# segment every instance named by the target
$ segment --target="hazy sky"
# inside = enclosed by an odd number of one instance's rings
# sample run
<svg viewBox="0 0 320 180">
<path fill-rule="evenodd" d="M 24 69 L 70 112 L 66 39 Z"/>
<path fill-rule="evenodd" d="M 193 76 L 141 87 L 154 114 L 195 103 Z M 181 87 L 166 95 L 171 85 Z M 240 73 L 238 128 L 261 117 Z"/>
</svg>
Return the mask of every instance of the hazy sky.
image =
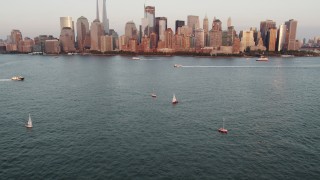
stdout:
<svg viewBox="0 0 320 180">
<path fill-rule="evenodd" d="M 268 19 L 276 21 L 278 26 L 291 18 L 298 20 L 298 39 L 305 37 L 309 38 L 320 35 L 320 0 L 236 0 L 147 0 L 145 5 L 151 5 L 156 7 L 156 16 L 163 16 L 168 18 L 168 27 L 174 28 L 174 24 L 175 20 L 186 20 L 188 15 L 196 15 L 200 16 L 201 24 L 206 13 L 209 18 L 210 26 L 214 16 L 222 21 L 225 30 L 228 17 L 232 17 L 232 23 L 238 32 L 251 27 L 260 27 L 260 21 Z M 38 35 L 43 34 L 58 36 L 60 32 L 59 16 L 71 16 L 75 22 L 81 16 L 87 17 L 90 23 L 95 19 L 96 13 L 96 0 L 0 0 L 0 38 L 4 39 L 10 33 L 12 29 L 18 29 L 22 31 L 23 37 L 27 36 L 32 38 Z M 107 5 L 108 17 L 110 21 L 110 28 L 114 28 L 121 36 L 124 32 L 124 27 L 127 22 L 133 20 L 137 26 L 141 24 L 141 19 L 143 16 L 143 5 L 146 0 L 107 0 Z M 102 0 L 99 0 L 100 6 L 100 19 L 102 15 Z"/>
</svg>

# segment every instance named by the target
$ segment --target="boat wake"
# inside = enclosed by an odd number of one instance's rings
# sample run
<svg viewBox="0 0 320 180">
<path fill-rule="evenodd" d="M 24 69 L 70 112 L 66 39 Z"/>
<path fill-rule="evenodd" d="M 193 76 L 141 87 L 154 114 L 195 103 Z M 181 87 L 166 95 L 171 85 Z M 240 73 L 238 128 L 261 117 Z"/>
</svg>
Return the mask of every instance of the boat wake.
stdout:
<svg viewBox="0 0 320 180">
<path fill-rule="evenodd" d="M 308 66 L 308 65 L 306 66 L 180 66 L 183 68 L 320 68 L 320 65 L 312 65 Z"/>
<path fill-rule="evenodd" d="M 0 82 L 4 82 L 11 81 L 11 79 L 0 79 Z"/>
</svg>

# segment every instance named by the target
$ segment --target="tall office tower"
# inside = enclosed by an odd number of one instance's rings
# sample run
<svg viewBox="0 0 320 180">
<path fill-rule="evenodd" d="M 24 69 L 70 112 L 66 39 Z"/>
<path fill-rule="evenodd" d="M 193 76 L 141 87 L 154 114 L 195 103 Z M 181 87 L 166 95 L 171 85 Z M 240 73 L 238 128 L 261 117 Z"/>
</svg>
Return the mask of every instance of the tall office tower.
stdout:
<svg viewBox="0 0 320 180">
<path fill-rule="evenodd" d="M 72 29 L 73 31 L 74 29 L 74 22 L 72 21 L 72 17 L 68 16 L 66 17 L 60 17 L 60 30 L 61 30 L 66 27 L 68 27 Z"/>
<path fill-rule="evenodd" d="M 203 21 L 204 38 L 205 39 L 204 42 L 205 44 L 203 45 L 208 46 L 209 46 L 209 23 L 207 15 L 206 15 Z"/>
<path fill-rule="evenodd" d="M 22 39 L 22 32 L 21 34 L 20 30 L 12 30 L 11 33 L 11 43 L 15 44 L 18 48 L 19 43 Z"/>
<path fill-rule="evenodd" d="M 149 35 L 153 32 L 155 32 L 155 7 L 153 6 L 147 6 L 144 8 L 144 12 L 145 16 L 144 19 L 146 19 L 147 23 L 147 27 L 144 28 L 144 31 L 147 32 L 143 35 L 151 36 Z"/>
<path fill-rule="evenodd" d="M 167 28 L 167 18 L 165 17 L 158 17 L 156 18 L 155 33 L 156 33 L 158 37 L 157 40 L 159 40 L 159 39 L 163 41 L 164 41 L 164 33 Z"/>
<path fill-rule="evenodd" d="M 201 28 L 199 28 L 195 30 L 195 47 L 196 49 L 200 49 L 204 47 L 205 45 L 205 36 L 204 32 L 206 32 Z"/>
<path fill-rule="evenodd" d="M 266 47 L 268 51 L 275 51 L 276 49 L 277 29 L 275 28 L 270 28 L 267 33 L 267 38 L 266 36 L 267 42 L 267 43 Z"/>
<path fill-rule="evenodd" d="M 253 31 L 254 33 L 254 37 L 255 45 L 258 45 L 259 43 L 259 41 L 261 37 L 261 32 L 256 29 L 258 28 L 252 27 L 251 26 L 250 31 Z"/>
<path fill-rule="evenodd" d="M 152 49 L 156 49 L 157 47 L 157 40 L 158 42 L 157 38 L 157 34 L 154 32 L 150 34 L 150 48 Z"/>
<path fill-rule="evenodd" d="M 173 47 L 173 36 L 174 34 L 171 28 L 168 28 L 165 32 L 165 48 L 167 48 L 172 49 Z"/>
<path fill-rule="evenodd" d="M 138 33 L 135 23 L 132 21 L 130 21 L 126 23 L 125 28 L 125 36 L 129 38 L 130 39 L 137 39 L 138 37 Z"/>
<path fill-rule="evenodd" d="M 267 33 L 270 28 L 276 28 L 276 22 L 275 22 L 271 20 L 267 20 L 265 21 L 261 21 L 260 25 L 260 29 L 262 40 L 263 38 L 264 45 L 267 45 L 267 41 L 266 39 Z"/>
<path fill-rule="evenodd" d="M 106 35 L 99 37 L 101 38 L 100 42 L 101 40 L 101 52 L 108 52 L 113 51 L 113 40 L 112 36 Z"/>
<path fill-rule="evenodd" d="M 103 0 L 103 17 L 102 22 L 104 29 L 105 36 L 106 35 L 110 34 L 109 33 L 109 19 L 107 17 L 107 13 L 106 0 Z"/>
<path fill-rule="evenodd" d="M 228 46 L 228 31 L 222 31 L 222 46 Z"/>
<path fill-rule="evenodd" d="M 248 48 L 253 47 L 251 46 L 255 46 L 254 37 L 254 31 L 250 30 L 248 31 L 243 31 L 242 34 L 241 42 L 241 46 L 240 50 L 243 51 L 244 51 Z"/>
<path fill-rule="evenodd" d="M 227 24 L 228 29 L 231 25 L 232 26 L 231 16 L 230 18 L 229 16 L 227 23 Z"/>
<path fill-rule="evenodd" d="M 90 50 L 96 51 L 100 51 L 101 49 L 101 39 L 100 37 L 104 35 L 104 32 L 102 23 L 101 24 L 98 19 L 94 20 L 91 24 L 90 39 L 91 37 L 91 48 Z"/>
<path fill-rule="evenodd" d="M 191 28 L 192 28 L 192 32 L 194 35 L 195 30 L 199 28 L 200 28 L 199 16 L 190 15 L 189 14 L 188 19 L 187 25 Z"/>
<path fill-rule="evenodd" d="M 287 26 L 284 24 L 280 25 L 280 26 L 278 30 L 277 39 L 277 44 L 276 48 L 278 52 L 279 50 L 279 52 L 283 50 L 284 50 L 285 46 L 286 38 Z"/>
<path fill-rule="evenodd" d="M 235 38 L 237 37 L 237 34 L 235 30 L 234 26 L 230 26 L 228 27 L 227 40 L 227 46 L 232 46 Z"/>
<path fill-rule="evenodd" d="M 180 20 L 176 20 L 175 23 L 175 33 L 178 34 L 178 28 L 181 27 L 185 26 L 185 21 Z"/>
<path fill-rule="evenodd" d="M 88 19 L 82 16 L 79 19 L 78 17 L 77 24 L 77 38 L 78 48 L 80 52 L 83 52 L 85 47 L 85 43 L 87 35 L 90 33 L 89 28 L 89 24 Z"/>
<path fill-rule="evenodd" d="M 60 39 L 60 44 L 62 51 L 66 53 L 71 52 L 75 52 L 76 48 L 75 50 L 75 41 L 73 32 L 75 32 L 69 27 L 64 27 L 61 31 L 59 41 Z"/>
<path fill-rule="evenodd" d="M 139 36 L 140 40 L 139 42 L 141 42 L 141 40 L 144 36 L 148 36 L 149 28 L 148 23 L 148 19 L 146 18 L 142 18 L 141 26 L 140 27 L 140 32 L 139 30 L 140 34 L 140 38 Z"/>
<path fill-rule="evenodd" d="M 291 51 L 289 50 L 298 50 L 298 47 L 295 47 L 296 43 L 296 39 L 297 25 L 298 22 L 295 20 L 292 19 L 290 20 L 286 22 L 285 23 L 286 27 L 287 25 L 287 38 L 288 36 L 287 40 L 286 38 L 287 50 Z"/>
<path fill-rule="evenodd" d="M 118 44 L 119 40 L 119 36 L 117 32 L 113 29 L 109 29 L 109 34 L 112 38 L 113 44 L 113 50 L 118 49 L 119 49 L 119 42 Z"/>
<path fill-rule="evenodd" d="M 218 48 L 221 46 L 222 46 L 222 23 L 219 19 L 215 19 L 213 22 L 213 26 L 211 31 L 209 32 L 210 44 L 211 47 Z"/>
<path fill-rule="evenodd" d="M 192 28 L 191 28 L 188 26 L 181 26 L 183 27 L 179 27 L 178 30 L 178 34 L 180 35 L 184 35 L 186 37 L 187 36 L 191 36 L 192 34 Z"/>
</svg>

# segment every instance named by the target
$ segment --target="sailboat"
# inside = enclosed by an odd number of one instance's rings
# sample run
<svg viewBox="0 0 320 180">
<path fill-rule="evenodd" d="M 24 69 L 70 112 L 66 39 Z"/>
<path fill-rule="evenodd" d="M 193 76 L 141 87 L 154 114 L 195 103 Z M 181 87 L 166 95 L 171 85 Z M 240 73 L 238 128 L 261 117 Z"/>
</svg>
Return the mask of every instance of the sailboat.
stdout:
<svg viewBox="0 0 320 180">
<path fill-rule="evenodd" d="M 151 92 L 151 97 L 156 98 L 157 96 L 154 91 L 154 88 L 152 94 Z"/>
<path fill-rule="evenodd" d="M 173 94 L 172 103 L 173 104 L 177 104 L 178 102 L 177 98 L 176 98 L 175 94 Z"/>
<path fill-rule="evenodd" d="M 28 128 L 32 128 L 33 126 L 30 114 L 29 113 L 29 118 L 27 124 L 25 126 Z"/>
<path fill-rule="evenodd" d="M 228 132 L 228 130 L 224 128 L 224 123 L 225 119 L 223 117 L 223 127 L 218 130 L 221 134 L 222 133 L 227 134 Z"/>
</svg>

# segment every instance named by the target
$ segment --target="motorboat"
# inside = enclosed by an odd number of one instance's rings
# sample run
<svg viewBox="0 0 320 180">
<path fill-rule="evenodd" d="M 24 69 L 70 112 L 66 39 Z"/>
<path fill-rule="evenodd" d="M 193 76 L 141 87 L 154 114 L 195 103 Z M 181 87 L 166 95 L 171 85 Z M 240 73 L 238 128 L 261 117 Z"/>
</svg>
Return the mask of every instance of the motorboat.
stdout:
<svg viewBox="0 0 320 180">
<path fill-rule="evenodd" d="M 132 60 L 140 60 L 140 58 L 138 57 L 132 57 Z"/>
<path fill-rule="evenodd" d="M 16 81 L 23 81 L 24 79 L 24 77 L 20 76 L 13 76 L 11 79 L 11 80 Z"/>
<path fill-rule="evenodd" d="M 180 64 L 176 64 L 172 67 L 182 67 L 182 65 Z"/>
<path fill-rule="evenodd" d="M 257 61 L 269 61 L 268 57 L 264 56 L 259 56 L 261 57 L 256 60 Z"/>
</svg>

